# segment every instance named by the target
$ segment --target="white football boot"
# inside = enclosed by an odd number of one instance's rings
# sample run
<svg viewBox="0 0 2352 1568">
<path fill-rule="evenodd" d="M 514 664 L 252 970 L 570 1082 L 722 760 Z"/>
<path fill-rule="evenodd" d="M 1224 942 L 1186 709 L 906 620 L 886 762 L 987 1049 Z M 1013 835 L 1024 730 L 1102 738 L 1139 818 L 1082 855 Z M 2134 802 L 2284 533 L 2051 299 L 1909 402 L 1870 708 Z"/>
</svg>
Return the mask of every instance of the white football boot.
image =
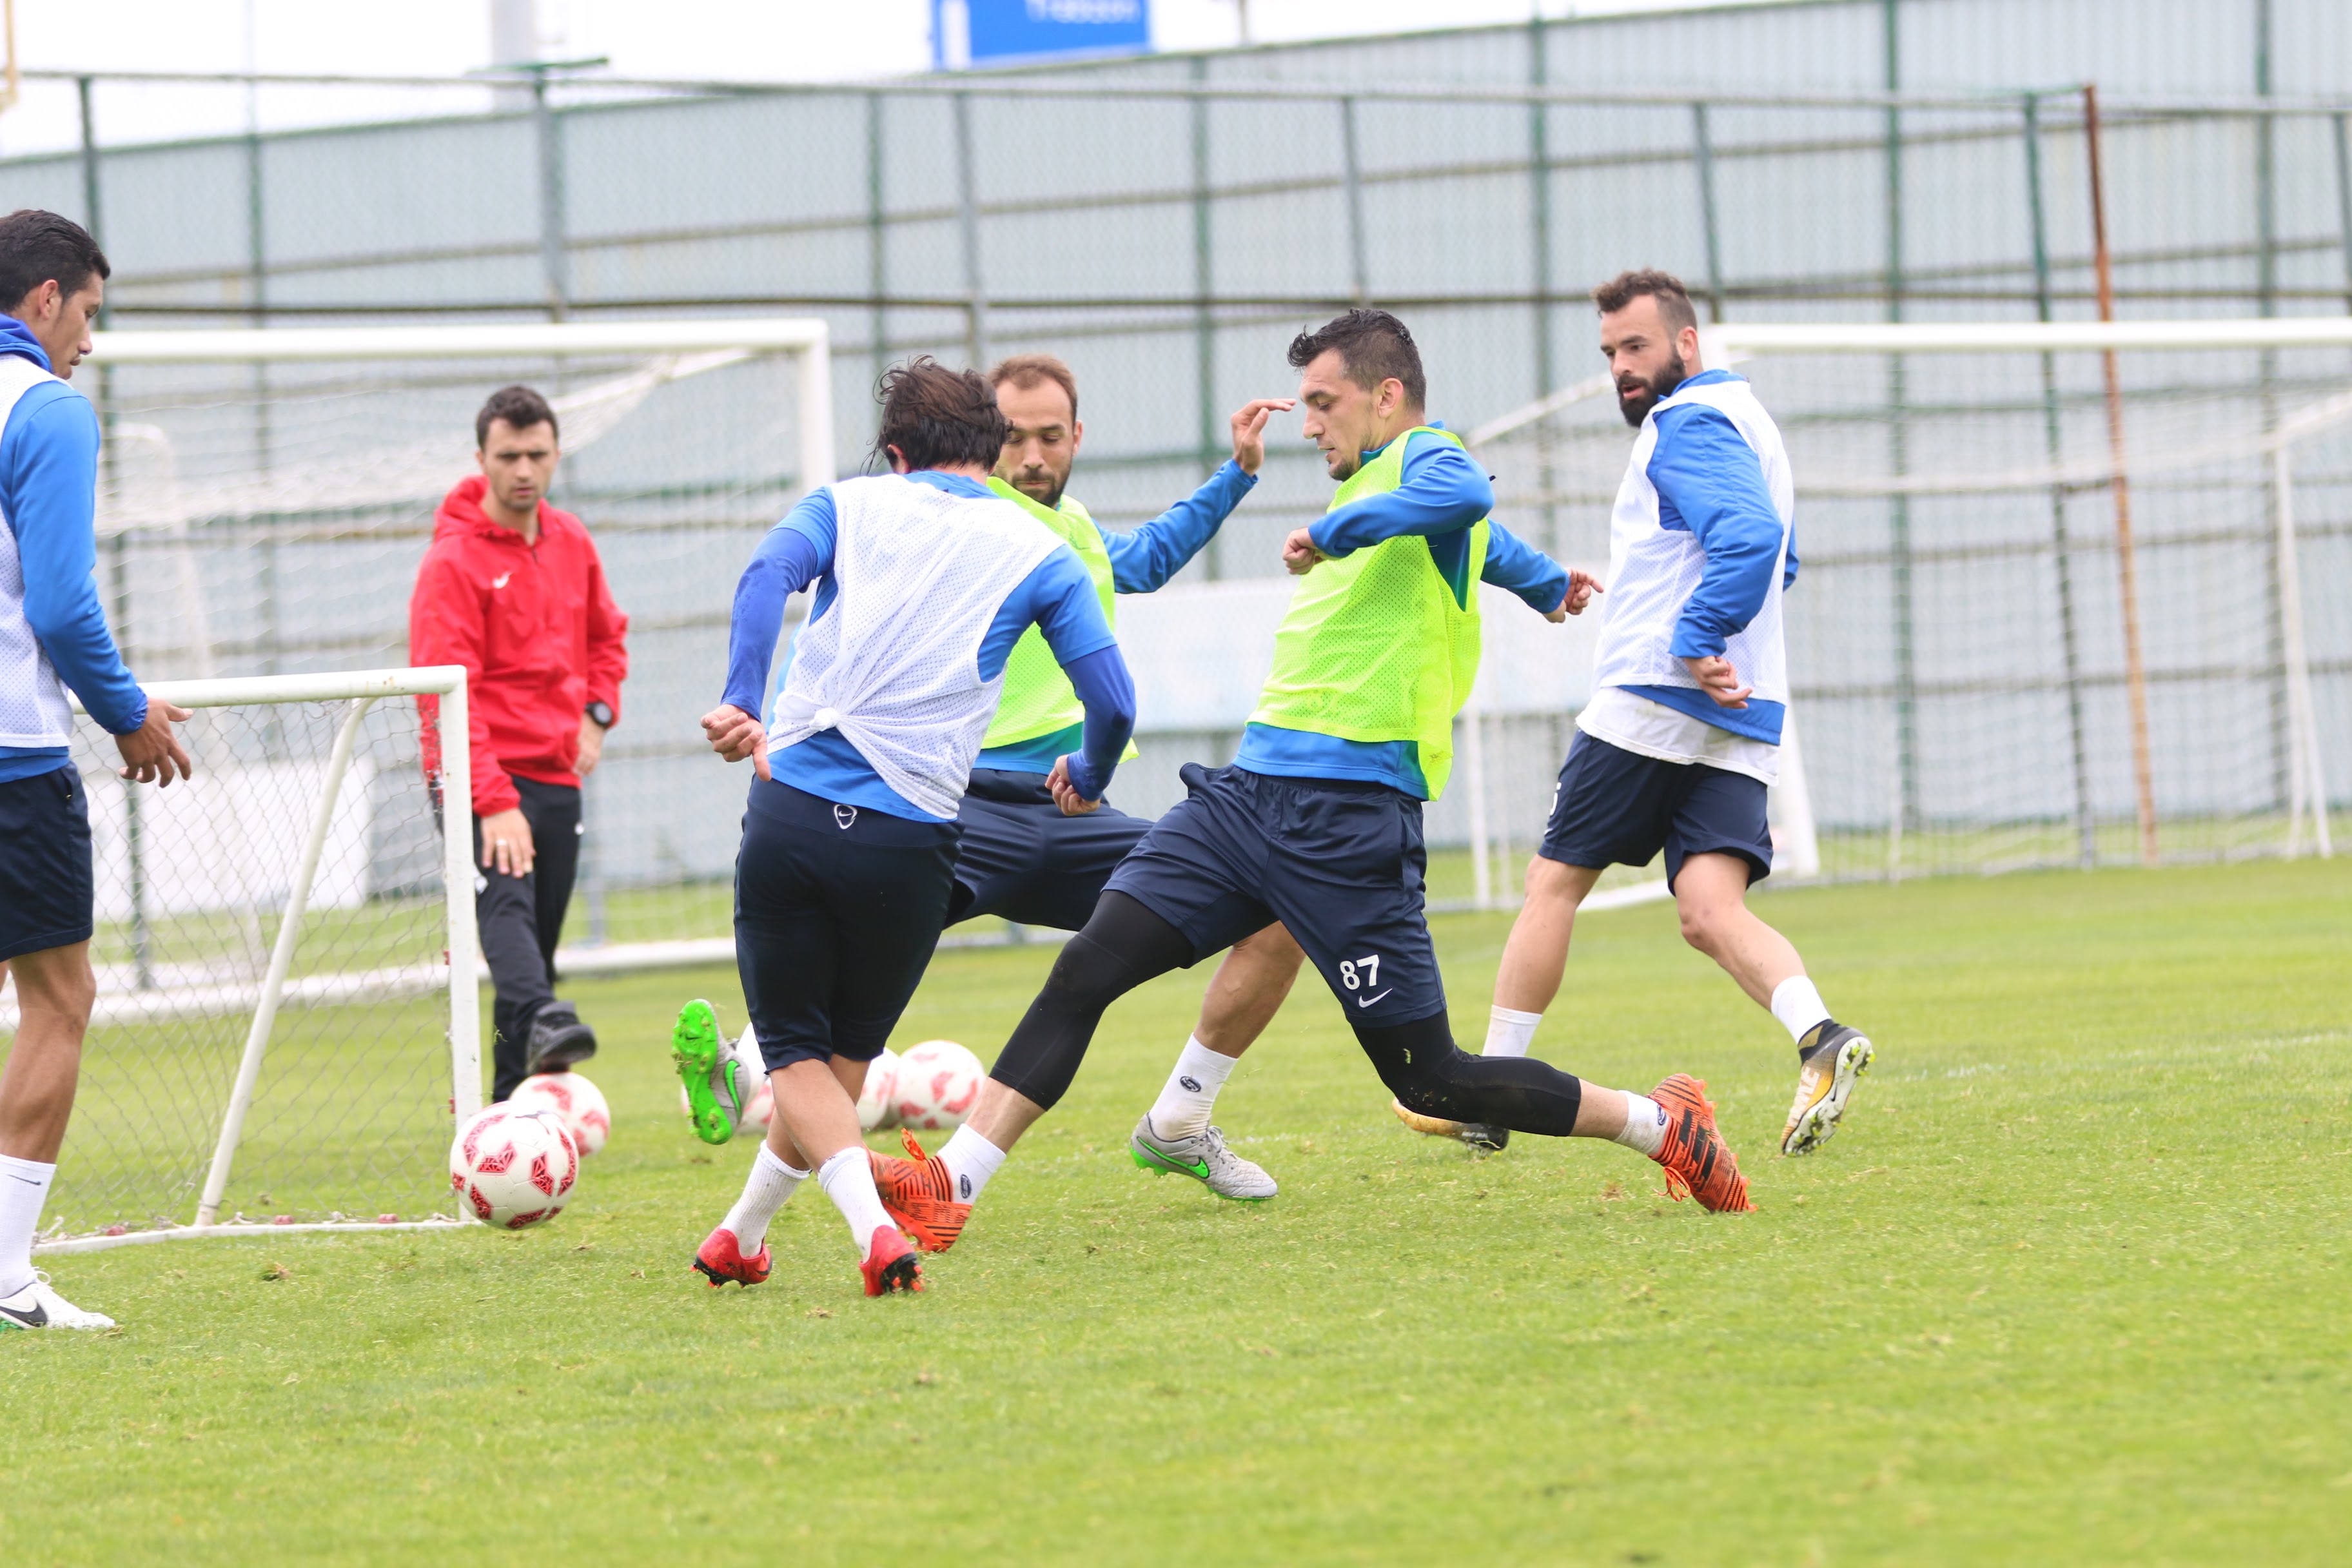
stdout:
<svg viewBox="0 0 2352 1568">
<path fill-rule="evenodd" d="M 50 1285 L 47 1274 L 37 1271 L 32 1281 L 12 1295 L 0 1299 L 0 1331 L 42 1329 L 105 1330 L 116 1327 L 112 1318 L 81 1310 L 63 1299 Z"/>
<path fill-rule="evenodd" d="M 1219 1129 L 1213 1126 L 1197 1134 L 1181 1139 L 1166 1139 L 1153 1131 L 1148 1112 L 1139 1122 L 1130 1139 L 1130 1152 L 1137 1167 L 1159 1173 L 1174 1173 L 1193 1177 L 1221 1197 L 1240 1201 L 1264 1201 L 1276 1195 L 1277 1186 L 1273 1178 L 1259 1166 L 1229 1152 Z"/>
</svg>

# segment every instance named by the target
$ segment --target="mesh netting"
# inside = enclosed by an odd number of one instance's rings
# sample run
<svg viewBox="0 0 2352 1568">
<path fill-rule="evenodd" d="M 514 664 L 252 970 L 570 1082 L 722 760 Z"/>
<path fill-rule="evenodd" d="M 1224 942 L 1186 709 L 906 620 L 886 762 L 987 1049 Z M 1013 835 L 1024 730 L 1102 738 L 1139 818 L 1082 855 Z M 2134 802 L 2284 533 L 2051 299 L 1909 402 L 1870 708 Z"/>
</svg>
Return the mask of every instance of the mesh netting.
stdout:
<svg viewBox="0 0 2352 1568">
<path fill-rule="evenodd" d="M 327 785 L 336 732 L 353 710 L 348 701 L 197 709 L 183 733 L 197 773 L 165 789 L 124 784 L 111 737 L 81 720 L 73 759 L 89 789 L 95 871 L 97 1005 L 86 1042 L 79 1090 L 47 1220 L 52 1233 L 70 1236 L 193 1222 L 306 840 Z M 446 1152 L 451 1127 L 446 911 L 438 835 L 420 763 L 415 699 L 378 699 L 361 718 L 351 763 L 335 798 L 280 1005 L 219 1212 L 220 1219 L 420 1219 L 446 1205 Z M 13 997 L 0 1023 L 14 1027 Z"/>
<path fill-rule="evenodd" d="M 1796 478 L 1801 575 L 1786 604 L 1793 700 L 1827 874 L 1872 875 L 2139 860 L 2143 846 L 2116 521 L 2118 497 L 2127 498 L 2136 559 L 2147 721 L 2146 767 L 2158 857 L 2181 861 L 2288 852 L 2297 845 L 2298 728 L 2311 728 L 2339 803 L 2352 770 L 2352 638 L 2331 607 L 2352 598 L 2352 358 L 2340 350 L 2122 353 L 2124 484 L 2116 484 L 2101 356 L 2095 353 L 1769 354 L 1740 365 L 1783 430 Z M 1498 515 L 1541 517 L 1563 559 L 1605 566 L 1610 510 L 1633 441 L 1603 378 L 1483 441 L 1479 454 L 1498 477 Z M 2316 724 L 2298 726 L 2282 584 L 2276 449 L 2287 458 Z"/>
</svg>

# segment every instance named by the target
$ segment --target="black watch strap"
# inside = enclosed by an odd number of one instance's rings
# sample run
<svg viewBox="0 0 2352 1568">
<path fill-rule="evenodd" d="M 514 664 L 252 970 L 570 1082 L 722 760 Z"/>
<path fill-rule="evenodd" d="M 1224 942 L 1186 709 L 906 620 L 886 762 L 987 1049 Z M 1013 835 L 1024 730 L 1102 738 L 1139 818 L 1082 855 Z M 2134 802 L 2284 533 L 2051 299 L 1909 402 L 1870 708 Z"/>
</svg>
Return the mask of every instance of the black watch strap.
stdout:
<svg viewBox="0 0 2352 1568">
<path fill-rule="evenodd" d="M 603 701 L 592 701 L 587 704 L 584 710 L 586 716 L 603 728 L 608 730 L 614 726 L 614 715 L 610 706 Z"/>
</svg>

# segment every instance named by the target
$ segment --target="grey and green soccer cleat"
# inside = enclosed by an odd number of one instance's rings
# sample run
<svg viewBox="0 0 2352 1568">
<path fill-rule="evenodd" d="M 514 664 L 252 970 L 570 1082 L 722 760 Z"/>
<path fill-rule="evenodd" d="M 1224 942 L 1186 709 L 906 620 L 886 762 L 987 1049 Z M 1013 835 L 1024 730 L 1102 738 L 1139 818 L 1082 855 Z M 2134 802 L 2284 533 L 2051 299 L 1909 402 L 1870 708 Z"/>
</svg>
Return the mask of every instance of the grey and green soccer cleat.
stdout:
<svg viewBox="0 0 2352 1568">
<path fill-rule="evenodd" d="M 698 997 L 682 1006 L 673 1031 L 672 1058 L 688 1100 L 690 1120 L 698 1136 L 708 1144 L 722 1145 L 730 1141 L 734 1131 L 734 1118 L 729 1103 L 740 1101 L 732 1080 L 739 1068 L 721 1037 L 711 1004 Z M 727 1101 L 722 1102 L 714 1079 L 721 1071 L 728 1075 Z"/>
<path fill-rule="evenodd" d="M 1137 1167 L 1158 1173 L 1176 1173 L 1192 1177 L 1221 1197 L 1240 1201 L 1264 1201 L 1276 1195 L 1277 1184 L 1263 1168 L 1229 1152 L 1219 1129 L 1213 1126 L 1197 1134 L 1181 1139 L 1164 1139 L 1154 1132 L 1148 1113 L 1139 1122 L 1130 1139 L 1130 1152 Z"/>
<path fill-rule="evenodd" d="M 1875 1058 L 1873 1043 L 1858 1030 L 1830 1021 L 1817 1027 L 1814 1046 L 1804 1056 L 1800 1082 L 1780 1146 L 1783 1155 L 1806 1155 L 1817 1150 L 1835 1133 L 1858 1080 Z"/>
</svg>

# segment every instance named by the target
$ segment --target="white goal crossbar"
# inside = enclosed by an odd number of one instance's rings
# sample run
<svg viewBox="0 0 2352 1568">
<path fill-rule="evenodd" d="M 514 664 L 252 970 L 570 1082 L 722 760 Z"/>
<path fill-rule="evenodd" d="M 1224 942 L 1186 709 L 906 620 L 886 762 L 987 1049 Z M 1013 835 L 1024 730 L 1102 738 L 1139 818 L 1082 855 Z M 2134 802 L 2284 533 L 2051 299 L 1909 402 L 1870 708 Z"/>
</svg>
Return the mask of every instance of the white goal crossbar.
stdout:
<svg viewBox="0 0 2352 1568">
<path fill-rule="evenodd" d="M 438 722 L 442 776 L 463 802 L 470 772 L 467 679 L 463 666 L 436 667 L 154 683 L 144 688 L 149 698 L 192 710 L 326 701 L 345 704 L 264 975 L 251 995 L 251 1018 L 193 1226 L 56 1241 L 35 1249 L 45 1254 L 209 1234 L 287 1234 L 293 1231 L 436 1228 L 455 1223 L 442 1218 L 404 1223 L 341 1221 L 298 1225 L 221 1224 L 219 1212 L 302 933 L 305 913 L 362 721 L 373 705 L 387 698 L 436 696 L 441 703 Z M 481 1107 L 478 975 L 470 837 L 461 830 L 441 835 L 446 921 L 446 976 L 425 973 L 338 977 L 332 994 L 304 995 L 303 1000 L 335 1001 L 446 986 L 451 1111 L 459 1121 Z M 219 1009 L 220 998 L 182 995 L 179 1005 Z"/>
</svg>

